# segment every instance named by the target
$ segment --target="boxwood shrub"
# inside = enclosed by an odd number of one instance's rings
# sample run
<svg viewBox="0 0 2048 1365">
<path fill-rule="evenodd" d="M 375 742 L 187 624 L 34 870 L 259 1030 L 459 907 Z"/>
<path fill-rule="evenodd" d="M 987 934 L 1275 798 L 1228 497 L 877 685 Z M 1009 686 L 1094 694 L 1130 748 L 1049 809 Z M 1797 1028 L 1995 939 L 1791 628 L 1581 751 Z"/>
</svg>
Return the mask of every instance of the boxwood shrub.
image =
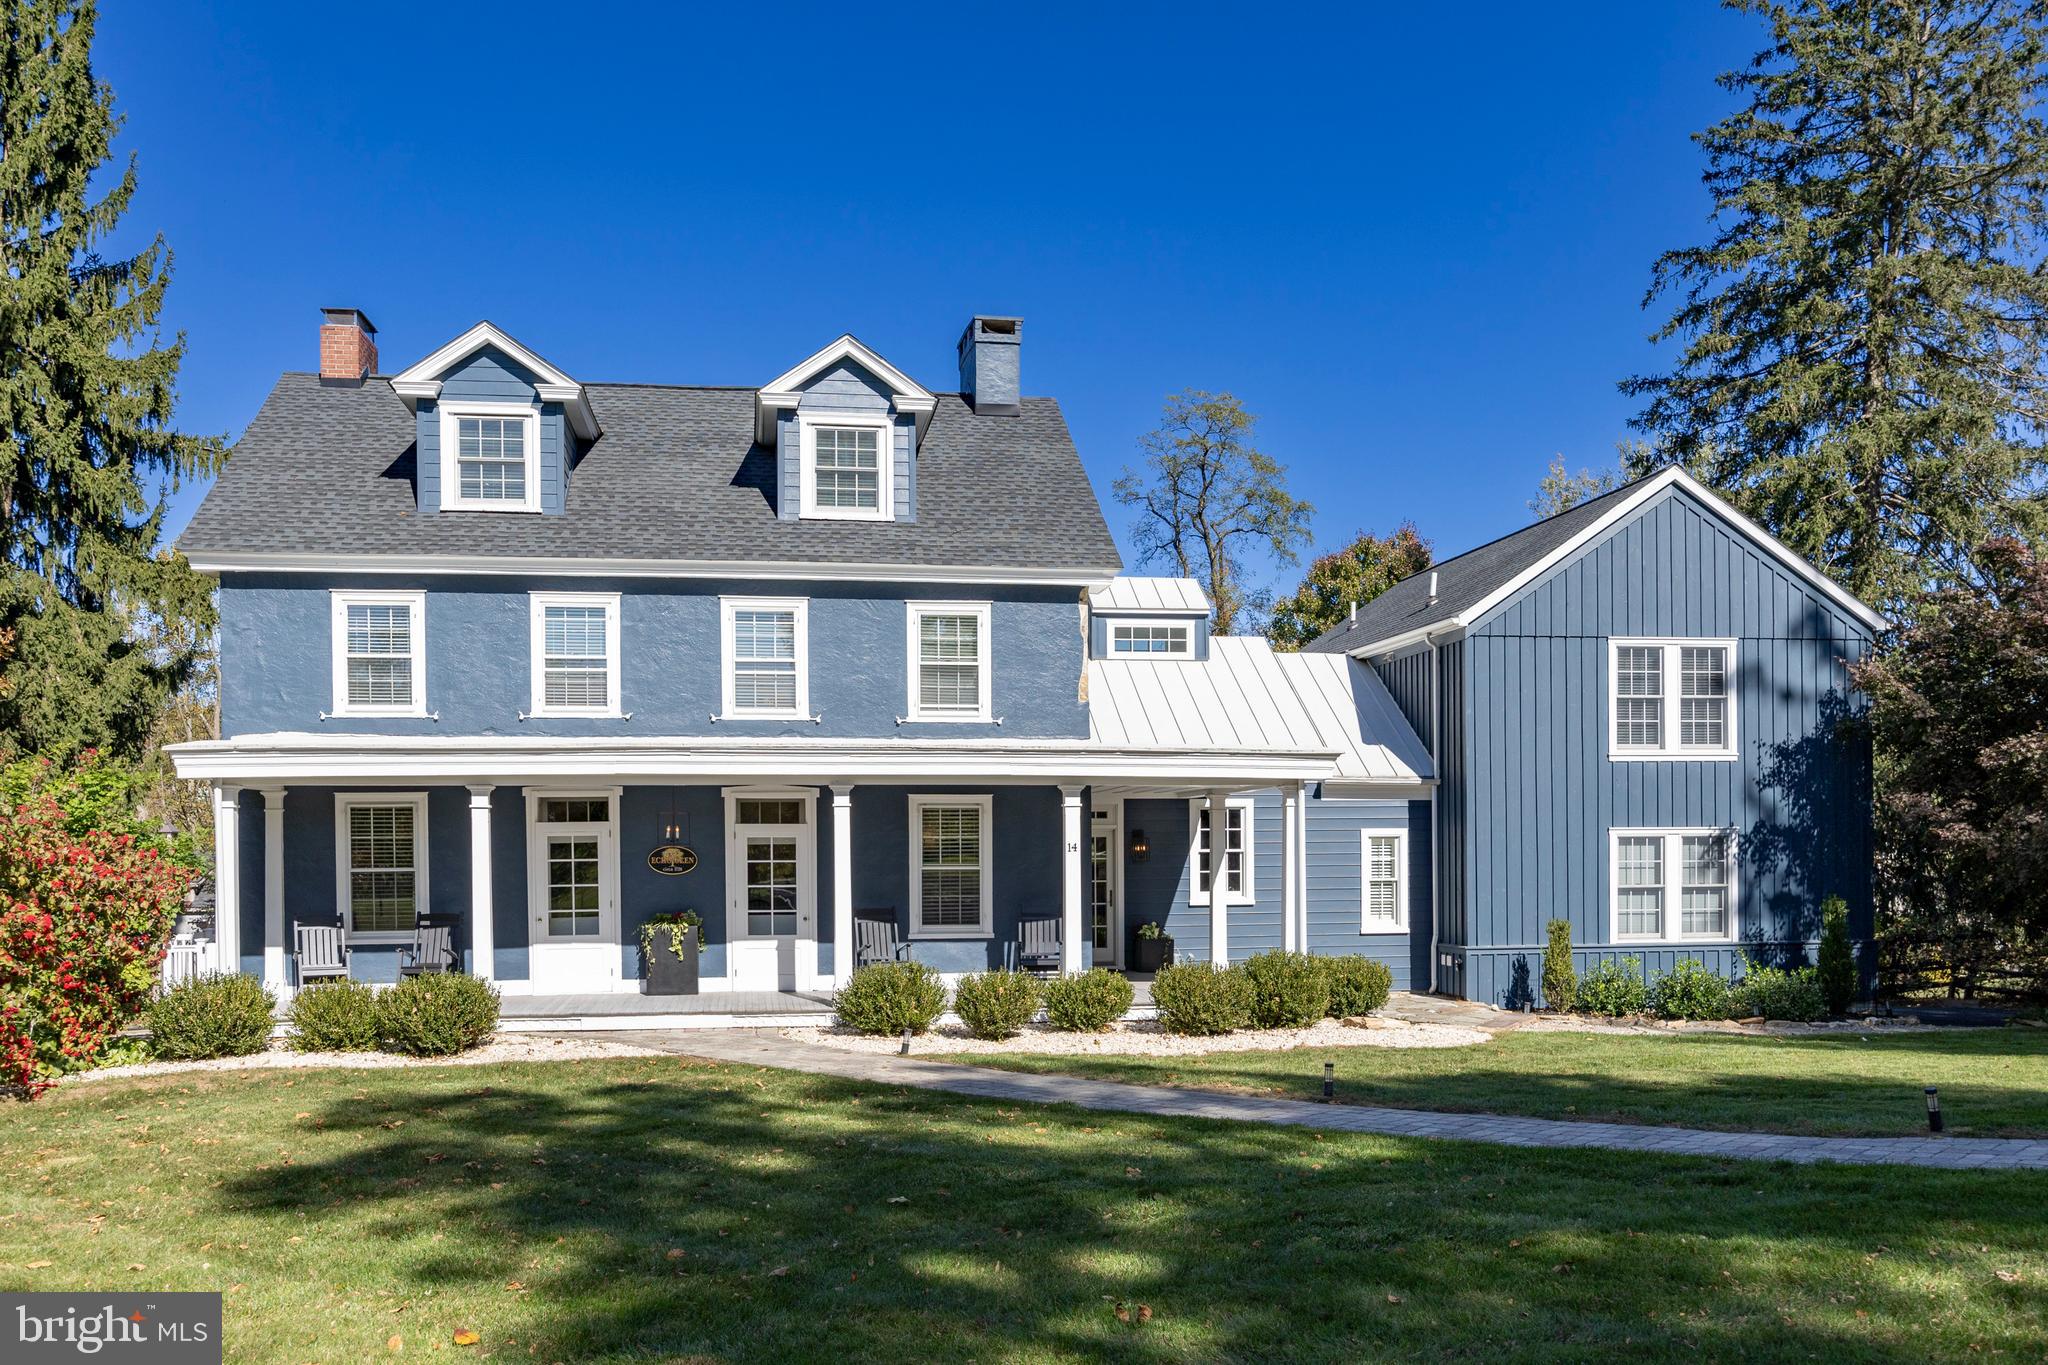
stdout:
<svg viewBox="0 0 2048 1365">
<path fill-rule="evenodd" d="M 1192 962 L 1163 968 L 1154 979 L 1152 993 L 1162 1026 L 1170 1032 L 1188 1035 L 1212 1035 L 1228 1033 L 1250 1025 L 1253 991 L 1242 973 L 1235 969 L 1218 969 L 1208 962 Z"/>
<path fill-rule="evenodd" d="M 1619 960 L 1605 959 L 1578 982 L 1577 1007 L 1581 1012 L 1610 1017 L 1641 1014 L 1647 1009 L 1647 990 L 1640 958 L 1631 956 Z"/>
<path fill-rule="evenodd" d="M 894 1035 L 906 1028 L 921 1034 L 929 1029 L 945 1009 L 945 989 L 936 972 L 918 962 L 875 963 L 856 970 L 850 982 L 835 996 L 835 1009 L 840 1023 L 861 1033 Z"/>
<path fill-rule="evenodd" d="M 1812 1022 L 1825 1017 L 1828 1012 L 1818 974 L 1812 967 L 1789 971 L 1766 966 L 1751 966 L 1743 977 L 1732 989 L 1731 1011 L 1738 1016 L 1760 1016 L 1766 1019 L 1799 1022 Z"/>
<path fill-rule="evenodd" d="M 1135 995 L 1131 983 L 1119 973 L 1098 967 L 1082 974 L 1054 979 L 1046 984 L 1044 995 L 1048 1022 L 1054 1029 L 1082 1032 L 1101 1032 L 1127 1012 Z"/>
<path fill-rule="evenodd" d="M 1012 1037 L 1030 1020 L 1040 1004 L 1041 990 L 1038 978 L 1021 971 L 999 969 L 964 977 L 957 984 L 953 1008 L 967 1029 L 977 1038 L 996 1040 Z"/>
<path fill-rule="evenodd" d="M 432 973 L 406 978 L 376 997 L 376 1024 L 382 1050 L 418 1056 L 450 1056 L 479 1045 L 495 1030 L 499 1019 L 499 996 L 493 984 L 463 973 Z"/>
<path fill-rule="evenodd" d="M 1315 958 L 1329 992 L 1328 1017 L 1340 1019 L 1357 1017 L 1369 1014 L 1384 1006 L 1391 992 L 1392 972 L 1386 964 L 1364 956 L 1354 954 Z"/>
<path fill-rule="evenodd" d="M 273 1025 L 274 998 L 256 978 L 238 974 L 208 976 L 182 983 L 151 1003 L 147 1016 L 154 1056 L 167 1060 L 198 1060 L 247 1055 L 265 1050 Z"/>
<path fill-rule="evenodd" d="M 1649 991 L 1650 1011 L 1665 1019 L 1697 1021 L 1726 1019 L 1730 1015 L 1731 999 L 1727 981 L 1695 959 L 1686 958 L 1678 960 L 1672 970 L 1657 979 Z"/>
<path fill-rule="evenodd" d="M 1329 1004 L 1328 978 L 1312 957 L 1303 953 L 1272 950 L 1254 955 L 1236 968 L 1244 977 L 1251 991 L 1251 1023 L 1258 1028 L 1305 1028 L 1324 1018 Z"/>
<path fill-rule="evenodd" d="M 378 1041 L 375 993 L 367 984 L 341 979 L 315 984 L 301 990 L 293 1000 L 289 1015 L 295 1031 L 291 1041 L 294 1048 L 302 1052 L 343 1052 L 376 1050 Z"/>
</svg>

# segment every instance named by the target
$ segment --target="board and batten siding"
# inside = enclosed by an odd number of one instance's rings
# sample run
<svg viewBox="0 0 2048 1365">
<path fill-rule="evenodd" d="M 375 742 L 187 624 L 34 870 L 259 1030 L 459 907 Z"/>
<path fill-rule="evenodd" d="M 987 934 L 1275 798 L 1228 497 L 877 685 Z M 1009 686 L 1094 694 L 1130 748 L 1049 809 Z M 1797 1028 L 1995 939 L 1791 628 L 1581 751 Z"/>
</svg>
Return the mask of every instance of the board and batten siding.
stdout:
<svg viewBox="0 0 2048 1365">
<path fill-rule="evenodd" d="M 1392 971 L 1394 990 L 1426 989 L 1431 895 L 1429 856 L 1430 801 L 1418 801 L 1314 798 L 1306 802 L 1307 951 L 1320 955 L 1359 954 L 1383 962 Z M 1362 933 L 1362 832 L 1405 832 L 1407 869 L 1407 932 L 1392 934 Z"/>
<path fill-rule="evenodd" d="M 442 376 L 440 400 L 420 400 L 417 405 L 415 458 L 419 507 L 422 515 L 438 513 L 441 507 L 441 403 L 459 404 L 464 401 L 529 404 L 535 401 L 537 377 L 493 347 L 486 347 L 453 367 Z M 568 472 L 575 455 L 562 404 L 547 403 L 540 405 L 538 473 L 541 513 L 558 515 L 565 510 Z"/>
<path fill-rule="evenodd" d="M 1515 1004 L 1537 993 L 1546 920 L 1569 919 L 1581 971 L 1605 957 L 1639 955 L 1652 976 L 1683 955 L 1726 973 L 1738 969 L 1740 948 L 1770 959 L 1810 957 L 1823 897 L 1840 894 L 1851 905 L 1853 935 L 1868 937 L 1870 909 L 1869 762 L 1865 747 L 1836 737 L 1833 722 L 1862 705 L 1850 688 L 1846 665 L 1863 657 L 1871 642 L 1864 628 L 1697 499 L 1673 488 L 1479 622 L 1464 641 L 1462 717 L 1467 735 L 1446 734 L 1445 788 L 1446 892 L 1462 906 L 1467 935 L 1465 995 L 1498 1004 Z M 1738 761 L 1609 759 L 1608 641 L 1616 636 L 1734 638 Z M 1609 944 L 1609 830 L 1653 827 L 1733 827 L 1738 837 L 1737 928 L 1740 943 L 1675 947 Z"/>
</svg>

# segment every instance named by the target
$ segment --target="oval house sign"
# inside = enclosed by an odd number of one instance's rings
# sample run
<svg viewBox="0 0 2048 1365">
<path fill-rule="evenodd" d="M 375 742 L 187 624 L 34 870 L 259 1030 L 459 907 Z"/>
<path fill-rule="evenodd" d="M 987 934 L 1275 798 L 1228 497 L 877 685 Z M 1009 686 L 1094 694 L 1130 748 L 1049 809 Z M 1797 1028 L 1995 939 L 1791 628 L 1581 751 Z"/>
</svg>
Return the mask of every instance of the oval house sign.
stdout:
<svg viewBox="0 0 2048 1365">
<path fill-rule="evenodd" d="M 655 846 L 650 852 L 647 860 L 651 871 L 665 875 L 681 875 L 693 871 L 698 864 L 697 854 L 689 847 L 672 843 Z"/>
</svg>

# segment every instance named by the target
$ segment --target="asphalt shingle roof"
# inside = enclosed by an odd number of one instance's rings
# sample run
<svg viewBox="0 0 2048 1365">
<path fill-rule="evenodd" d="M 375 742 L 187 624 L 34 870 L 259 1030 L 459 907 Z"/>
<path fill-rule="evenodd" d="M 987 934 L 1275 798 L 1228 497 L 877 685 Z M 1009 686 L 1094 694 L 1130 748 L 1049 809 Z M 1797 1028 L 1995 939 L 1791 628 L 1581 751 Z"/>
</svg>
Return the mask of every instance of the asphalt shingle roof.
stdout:
<svg viewBox="0 0 2048 1365">
<path fill-rule="evenodd" d="M 1116 572 L 1122 563 L 1056 401 L 1027 397 L 1018 416 L 979 416 L 957 395 L 941 395 L 917 456 L 916 522 L 780 521 L 774 513 L 774 452 L 754 443 L 754 389 L 590 384 L 587 391 L 603 432 L 572 467 L 565 512 L 559 515 L 418 514 L 415 493 L 415 418 L 381 377 L 356 387 L 323 385 L 315 374 L 285 373 L 253 420 L 178 543 L 183 551 L 430 555 L 989 567 Z"/>
<path fill-rule="evenodd" d="M 1632 482 L 1513 533 L 1441 562 L 1394 585 L 1379 597 L 1359 607 L 1356 621 L 1340 624 L 1304 647 L 1311 652 L 1342 652 L 1423 627 L 1449 621 L 1540 560 L 1604 514 L 1636 488 Z M 1432 570 L 1439 577 L 1436 602 L 1428 601 L 1428 579 Z"/>
</svg>

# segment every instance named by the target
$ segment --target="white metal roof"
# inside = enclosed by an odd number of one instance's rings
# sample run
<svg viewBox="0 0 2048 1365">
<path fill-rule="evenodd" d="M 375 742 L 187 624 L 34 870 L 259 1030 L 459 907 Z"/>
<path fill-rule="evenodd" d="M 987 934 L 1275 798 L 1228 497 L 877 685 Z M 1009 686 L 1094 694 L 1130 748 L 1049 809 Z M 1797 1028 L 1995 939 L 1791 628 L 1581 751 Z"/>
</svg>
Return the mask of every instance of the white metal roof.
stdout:
<svg viewBox="0 0 2048 1365">
<path fill-rule="evenodd" d="M 1106 587 L 1090 589 L 1090 605 L 1094 611 L 1104 614 L 1140 612 L 1207 615 L 1211 603 L 1196 580 L 1185 578 L 1118 576 L 1110 580 Z"/>
<path fill-rule="evenodd" d="M 1216 752 L 1329 753 L 1334 749 L 1314 724 L 1266 641 L 1257 637 L 1220 637 L 1210 640 L 1210 656 L 1204 661 L 1123 658 L 1090 660 L 1087 670 L 1092 743 L 1115 750 L 1181 749 Z"/>
<path fill-rule="evenodd" d="M 1391 783 L 1410 782 L 1435 776 L 1427 750 L 1398 708 L 1380 677 L 1362 662 L 1341 654 L 1285 653 L 1273 658 L 1293 684 L 1301 703 L 1327 744 L 1338 748 L 1336 767 L 1330 780 Z"/>
</svg>

